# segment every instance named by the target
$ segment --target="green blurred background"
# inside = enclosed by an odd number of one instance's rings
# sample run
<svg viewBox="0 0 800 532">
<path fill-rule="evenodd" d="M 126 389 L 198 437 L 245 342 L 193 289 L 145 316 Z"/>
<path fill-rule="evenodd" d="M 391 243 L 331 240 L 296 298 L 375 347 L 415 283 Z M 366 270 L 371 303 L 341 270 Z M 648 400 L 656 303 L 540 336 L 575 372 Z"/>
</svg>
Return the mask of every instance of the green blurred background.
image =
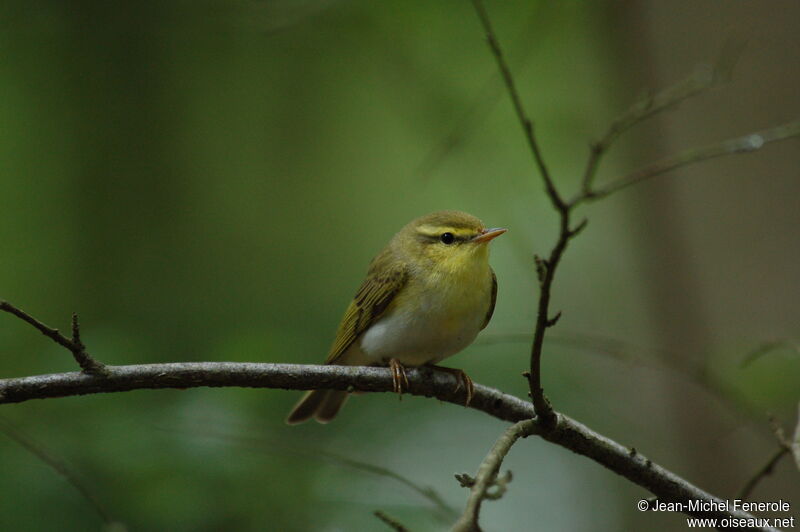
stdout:
<svg viewBox="0 0 800 532">
<path fill-rule="evenodd" d="M 373 254 L 408 220 L 435 209 L 458 208 L 511 231 L 492 245 L 500 289 L 494 320 L 475 344 L 449 362 L 480 382 L 522 397 L 537 290 L 531 255 L 548 253 L 558 227 L 469 2 L 206 1 L 194 2 L 7 1 L 0 13 L 0 295 L 53 326 L 66 327 L 71 311 L 80 313 L 89 352 L 109 365 L 200 360 L 317 363 L 324 359 L 340 316 Z M 556 281 L 553 306 L 565 312 L 546 345 L 543 383 L 556 407 L 723 498 L 732 496 L 777 448 L 766 420 L 771 411 L 788 427 L 797 412 L 800 354 L 780 346 L 743 370 L 739 361 L 766 340 L 799 339 L 800 237 L 800 141 L 790 140 L 749 155 L 696 165 L 582 209 L 591 224 L 569 249 Z M 69 468 L 115 518 L 131 530 L 388 530 L 371 512 L 381 509 L 415 530 L 447 530 L 428 500 L 397 481 L 353 468 L 331 454 L 388 468 L 436 491 L 459 512 L 467 496 L 452 474 L 473 471 L 505 425 L 487 415 L 430 400 L 381 394 L 354 398 L 334 424 L 286 427 L 282 420 L 299 393 L 269 390 L 195 389 L 147 391 L 4 405 L 1 418 Z M 690 75 L 698 64 L 713 60 L 731 34 L 749 42 L 732 82 L 640 127 L 620 142 L 601 170 L 602 181 L 665 154 L 779 124 L 799 117 L 800 40 L 797 2 L 530 2 L 515 0 L 487 4 L 550 165 L 567 196 L 575 189 L 590 139 L 597 138 L 613 117 L 647 92 Z M 485 530 L 684 530 L 683 516 L 635 511 L 644 491 L 584 458 L 531 438 L 515 446 L 506 463 L 516 475 L 504 499 L 483 505 Z M 10 439 L 0 435 L 0 529 L 83 531 L 103 527 L 90 505 L 55 472 Z M 72 358 L 19 320 L 0 315 L 0 373 L 6 377 L 75 370 Z M 754 500 L 789 500 L 800 513 L 800 477 L 787 458 L 753 495 Z"/>
</svg>

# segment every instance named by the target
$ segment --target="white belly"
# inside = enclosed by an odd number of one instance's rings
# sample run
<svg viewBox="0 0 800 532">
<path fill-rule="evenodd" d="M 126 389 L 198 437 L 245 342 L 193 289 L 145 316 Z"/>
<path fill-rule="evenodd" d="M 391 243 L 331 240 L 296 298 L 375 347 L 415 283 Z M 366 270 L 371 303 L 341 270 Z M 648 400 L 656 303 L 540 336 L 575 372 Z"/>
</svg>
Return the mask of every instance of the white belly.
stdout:
<svg viewBox="0 0 800 532">
<path fill-rule="evenodd" d="M 461 288 L 466 291 L 459 299 L 458 309 L 447 302 L 452 301 L 452 294 L 443 293 L 437 289 L 423 291 L 418 305 L 405 312 L 395 310 L 388 313 L 371 326 L 353 345 L 347 354 L 352 363 L 366 365 L 387 363 L 390 358 L 395 358 L 405 365 L 412 366 L 436 363 L 462 350 L 474 341 L 483 324 L 490 304 L 491 280 L 487 280 L 486 286 Z"/>
</svg>

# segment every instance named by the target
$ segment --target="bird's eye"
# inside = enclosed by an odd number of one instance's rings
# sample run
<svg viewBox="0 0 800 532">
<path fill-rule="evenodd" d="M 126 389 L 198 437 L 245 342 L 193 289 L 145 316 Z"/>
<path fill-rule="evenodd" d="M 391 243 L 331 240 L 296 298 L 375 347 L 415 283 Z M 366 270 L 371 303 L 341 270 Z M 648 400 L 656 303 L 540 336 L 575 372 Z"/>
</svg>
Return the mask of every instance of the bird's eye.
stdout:
<svg viewBox="0 0 800 532">
<path fill-rule="evenodd" d="M 440 237 L 441 242 L 447 245 L 451 244 L 455 241 L 455 237 L 452 233 L 448 232 L 444 232 Z"/>
</svg>

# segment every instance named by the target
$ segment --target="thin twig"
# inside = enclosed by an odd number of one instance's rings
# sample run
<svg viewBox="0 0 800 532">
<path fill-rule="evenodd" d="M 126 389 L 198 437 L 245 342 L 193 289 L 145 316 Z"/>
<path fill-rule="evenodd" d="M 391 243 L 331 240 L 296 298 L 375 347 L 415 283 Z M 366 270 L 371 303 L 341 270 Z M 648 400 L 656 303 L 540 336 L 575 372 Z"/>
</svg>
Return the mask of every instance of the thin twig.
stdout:
<svg viewBox="0 0 800 532">
<path fill-rule="evenodd" d="M 0 301 L 0 309 L 14 315 L 33 326 L 43 334 L 71 352 L 73 357 L 85 373 L 101 375 L 105 372 L 105 365 L 94 359 L 88 354 L 80 338 L 80 332 L 77 314 L 72 314 L 72 339 L 66 337 L 57 330 L 46 325 L 19 308 L 6 301 Z"/>
<path fill-rule="evenodd" d="M 560 215 L 560 231 L 556 244 L 547 259 L 537 258 L 537 269 L 540 275 L 540 291 L 534 335 L 530 358 L 530 369 L 527 375 L 532 400 L 536 413 L 544 427 L 552 427 L 555 420 L 555 413 L 543 390 L 541 383 L 541 358 L 545 333 L 548 328 L 555 324 L 557 318 L 550 316 L 549 305 L 552 285 L 556 269 L 570 239 L 577 235 L 586 224 L 585 220 L 572 229 L 570 217 L 572 205 L 565 202 L 556 188 L 545 162 L 534 133 L 533 125 L 526 113 L 515 84 L 514 79 L 507 64 L 482 0 L 473 0 L 473 5 L 482 24 L 489 45 L 505 83 L 513 104 L 515 112 L 521 124 L 530 149 L 543 180 L 549 199 Z"/>
<path fill-rule="evenodd" d="M 673 108 L 688 99 L 699 95 L 729 80 L 731 71 L 742 50 L 732 39 L 725 47 L 720 59 L 714 66 L 700 65 L 691 76 L 665 88 L 654 94 L 649 94 L 613 120 L 601 138 L 590 145 L 590 153 L 582 179 L 582 194 L 590 194 L 602 158 L 617 138 L 634 126 L 662 112 Z"/>
<path fill-rule="evenodd" d="M 386 524 L 392 529 L 396 532 L 409 532 L 409 529 L 403 525 L 393 518 L 389 516 L 379 509 L 373 512 L 375 516 Z"/>
<path fill-rule="evenodd" d="M 748 498 L 758 484 L 767 476 L 772 474 L 776 465 L 788 452 L 787 448 L 782 447 L 772 455 L 765 465 L 760 468 L 747 482 L 738 493 L 737 498 L 743 500 Z"/>
<path fill-rule="evenodd" d="M 582 193 L 590 192 L 602 158 L 617 138 L 635 125 L 692 97 L 698 95 L 715 86 L 718 78 L 714 74 L 714 69 L 699 67 L 691 76 L 672 85 L 655 94 L 649 94 L 642 100 L 634 104 L 626 111 L 613 120 L 606 131 L 600 139 L 590 144 L 590 153 L 582 179 Z"/>
<path fill-rule="evenodd" d="M 760 149 L 766 144 L 800 136 L 800 121 L 795 121 L 782 125 L 719 142 L 699 148 L 690 149 L 648 165 L 627 175 L 612 181 L 603 187 L 592 190 L 580 197 L 575 203 L 603 198 L 628 187 L 656 177 L 675 169 L 714 158 L 730 155 L 754 152 Z"/>
<path fill-rule="evenodd" d="M 78 479 L 70 470 L 66 465 L 49 454 L 43 447 L 24 435 L 3 419 L 0 419 L 0 431 L 53 470 L 59 475 L 81 495 L 85 499 L 106 525 L 115 525 L 115 529 L 119 530 L 121 525 L 112 518 L 99 501 L 83 482 Z"/>
<path fill-rule="evenodd" d="M 489 17 L 482 0 L 472 0 L 475 9 L 485 32 L 488 43 L 493 53 L 510 96 L 517 116 L 523 129 L 526 138 L 546 187 L 548 195 L 555 206 L 560 209 L 564 208 L 565 204 L 554 185 L 535 136 L 532 122 L 527 116 L 513 78 L 491 24 Z"/>
<path fill-rule="evenodd" d="M 536 424 L 531 420 L 525 420 L 514 424 L 504 431 L 495 443 L 480 465 L 475 478 L 470 483 L 470 494 L 464 512 L 453 527 L 453 532 L 477 532 L 481 530 L 479 524 L 479 515 L 482 503 L 485 499 L 494 497 L 489 496 L 489 489 L 496 482 L 501 464 L 515 442 L 521 437 L 525 437 L 535 432 L 537 428 Z"/>
<path fill-rule="evenodd" d="M 791 439 L 787 438 L 783 429 L 775 418 L 770 417 L 770 423 L 776 438 L 778 442 L 779 448 L 772 456 L 763 467 L 758 470 L 748 481 L 740 491 L 738 497 L 744 499 L 748 497 L 761 480 L 767 476 L 772 474 L 777 463 L 786 455 L 792 455 L 799 471 L 800 469 L 800 403 L 798 403 L 798 418 Z"/>
<path fill-rule="evenodd" d="M 705 65 L 698 66 L 693 74 L 687 78 L 671 85 L 654 94 L 649 94 L 613 120 L 604 134 L 599 140 L 590 144 L 590 152 L 581 182 L 581 195 L 590 196 L 601 160 L 618 137 L 634 126 L 662 112 L 673 108 L 688 99 L 697 96 L 732 79 L 732 72 L 744 49 L 745 40 L 731 36 L 724 45 L 717 61 L 713 66 Z"/>
<path fill-rule="evenodd" d="M 16 403 L 38 399 L 127 391 L 138 389 L 182 389 L 200 387 L 230 387 L 275 388 L 299 390 L 328 389 L 374 392 L 391 392 L 393 388 L 392 374 L 387 368 L 326 365 L 268 364 L 221 362 L 197 362 L 120 366 L 108 366 L 108 375 L 103 377 L 76 372 L 7 379 L 0 379 L 0 403 Z M 536 434 L 548 441 L 587 457 L 665 500 L 678 501 L 698 500 L 715 502 L 719 508 L 723 507 L 722 499 L 709 494 L 639 453 L 631 454 L 630 449 L 592 430 L 570 417 L 557 412 L 555 427 L 545 428 L 535 416 L 531 403 L 475 383 L 473 398 L 468 407 L 505 421 L 514 422 L 529 420 L 536 426 Z M 406 371 L 410 386 L 407 394 L 434 398 L 464 407 L 466 392 L 453 375 L 409 367 Z M 716 510 L 709 512 L 686 512 L 693 516 L 715 518 L 753 518 L 745 512 Z"/>
<path fill-rule="evenodd" d="M 53 340 L 53 341 L 71 351 L 77 350 L 77 346 L 69 339 L 64 336 L 56 329 L 51 328 L 31 316 L 22 310 L 5 301 L 0 301 L 0 309 L 14 315 L 33 326 L 43 334 Z"/>
</svg>

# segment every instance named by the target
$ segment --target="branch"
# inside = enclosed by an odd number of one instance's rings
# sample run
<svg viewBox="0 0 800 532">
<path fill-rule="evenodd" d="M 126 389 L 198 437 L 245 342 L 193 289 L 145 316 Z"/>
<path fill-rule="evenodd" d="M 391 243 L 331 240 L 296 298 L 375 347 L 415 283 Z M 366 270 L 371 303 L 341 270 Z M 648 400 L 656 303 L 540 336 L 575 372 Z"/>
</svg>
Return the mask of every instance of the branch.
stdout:
<svg viewBox="0 0 800 532">
<path fill-rule="evenodd" d="M 72 339 L 65 337 L 56 329 L 51 328 L 20 309 L 5 301 L 0 300 L 0 309 L 14 315 L 33 326 L 43 334 L 71 352 L 73 357 L 85 373 L 93 374 L 102 374 L 105 370 L 105 366 L 91 357 L 86 350 L 80 338 L 80 332 L 77 314 L 72 314 Z"/>
<path fill-rule="evenodd" d="M 737 495 L 737 498 L 743 500 L 748 498 L 761 480 L 773 473 L 775 467 L 779 462 L 788 452 L 787 448 L 781 447 L 767 462 L 767 463 L 758 470 L 747 482 L 742 488 Z"/>
<path fill-rule="evenodd" d="M 540 294 L 530 360 L 530 370 L 526 374 L 529 384 L 531 399 L 537 415 L 544 427 L 552 427 L 555 421 L 555 413 L 547 398 L 541 385 L 541 358 L 545 333 L 548 328 L 555 324 L 557 317 L 549 317 L 549 307 L 551 288 L 557 266 L 570 239 L 577 235 L 586 224 L 585 219 L 574 230 L 571 226 L 570 215 L 573 205 L 565 202 L 557 190 L 545 163 L 535 136 L 532 123 L 526 114 L 513 78 L 493 29 L 487 12 L 481 0 L 473 0 L 474 7 L 483 27 L 489 45 L 505 83 L 513 104 L 515 112 L 522 126 L 527 141 L 545 185 L 549 199 L 560 215 L 560 232 L 557 242 L 548 259 L 536 258 L 540 282 Z"/>
<path fill-rule="evenodd" d="M 800 403 L 798 403 L 798 419 L 791 439 L 787 438 L 783 429 L 774 418 L 770 418 L 770 423 L 780 448 L 775 452 L 767 463 L 755 473 L 753 477 L 746 483 L 740 491 L 738 497 L 744 499 L 748 497 L 763 478 L 772 474 L 776 465 L 784 456 L 788 454 L 792 455 L 799 471 L 800 469 Z"/>
<path fill-rule="evenodd" d="M 795 121 L 783 125 L 723 141 L 699 148 L 690 149 L 648 165 L 627 175 L 612 181 L 607 185 L 601 188 L 589 191 L 575 200 L 575 204 L 588 200 L 594 200 L 608 196 L 630 186 L 653 178 L 678 168 L 714 158 L 730 155 L 753 152 L 758 150 L 766 144 L 800 136 L 800 121 Z"/>
<path fill-rule="evenodd" d="M 484 499 L 496 498 L 489 493 L 489 488 L 497 483 L 500 466 L 513 445 L 521 437 L 526 437 L 534 432 L 537 425 L 531 420 L 524 420 L 512 425 L 500 436 L 482 462 L 479 467 L 475 479 L 469 479 L 469 483 L 464 482 L 464 476 L 457 477 L 462 484 L 471 488 L 466 507 L 463 514 L 453 527 L 453 532 L 477 532 L 481 530 L 478 523 L 481 505 Z"/>
<path fill-rule="evenodd" d="M 519 120 L 532 153 L 546 187 L 547 193 L 554 205 L 559 209 L 563 209 L 566 205 L 556 189 L 548 170 L 534 133 L 532 122 L 527 116 L 513 78 L 493 29 L 487 12 L 481 0 L 471 0 L 485 32 L 488 43 L 494 56 L 513 104 L 515 112 Z"/>
<path fill-rule="evenodd" d="M 393 388 L 391 372 L 386 368 L 254 363 L 212 362 L 196 362 L 118 366 L 107 366 L 107 376 L 75 372 L 5 379 L 0 379 L 0 403 L 17 403 L 38 399 L 127 391 L 141 389 L 182 389 L 200 387 L 227 387 L 274 388 L 298 390 L 329 389 L 374 392 L 391 392 Z M 704 500 L 720 504 L 721 500 L 651 461 L 561 413 L 555 413 L 555 425 L 548 429 L 538 418 L 531 420 L 535 415 L 531 403 L 482 385 L 475 384 L 474 395 L 469 407 L 505 421 L 514 422 L 530 420 L 536 434 L 549 441 L 591 459 L 649 491 L 661 500 L 668 501 Z M 463 406 L 466 399 L 466 392 L 453 375 L 423 368 L 407 368 L 411 395 L 426 396 Z M 748 518 L 752 516 L 743 512 L 717 511 L 708 512 L 685 512 L 700 517 L 727 517 Z"/>
<path fill-rule="evenodd" d="M 591 143 L 589 156 L 582 180 L 582 189 L 584 193 L 591 190 L 601 159 L 618 137 L 637 124 L 690 98 L 698 95 L 714 86 L 718 78 L 714 74 L 714 70 L 699 67 L 693 75 L 654 94 L 649 94 L 642 100 L 634 104 L 625 112 L 613 120 L 604 134 L 598 141 Z"/>
<path fill-rule="evenodd" d="M 375 516 L 396 532 L 409 532 L 409 529 L 393 518 L 389 516 L 379 509 L 373 512 Z"/>
<path fill-rule="evenodd" d="M 590 145 L 590 153 L 582 180 L 582 194 L 590 195 L 599 164 L 602 158 L 617 138 L 634 126 L 659 113 L 675 107 L 687 99 L 697 96 L 730 80 L 733 68 L 738 61 L 745 44 L 739 39 L 730 38 L 725 44 L 718 60 L 712 67 L 705 65 L 699 66 L 691 76 L 669 86 L 657 93 L 648 95 L 642 100 L 634 104 L 625 112 L 614 119 L 602 137 Z"/>
</svg>

